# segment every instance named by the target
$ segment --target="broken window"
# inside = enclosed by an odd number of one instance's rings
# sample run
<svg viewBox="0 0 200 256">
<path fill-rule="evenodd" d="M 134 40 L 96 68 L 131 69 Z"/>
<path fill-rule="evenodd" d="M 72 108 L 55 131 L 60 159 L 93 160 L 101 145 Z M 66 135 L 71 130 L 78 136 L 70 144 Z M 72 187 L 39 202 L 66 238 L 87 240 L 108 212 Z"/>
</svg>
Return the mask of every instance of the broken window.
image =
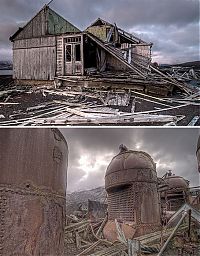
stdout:
<svg viewBox="0 0 200 256">
<path fill-rule="evenodd" d="M 66 62 L 71 62 L 72 58 L 72 49 L 71 45 L 66 45 Z"/>
<path fill-rule="evenodd" d="M 78 37 L 68 37 L 65 39 L 66 43 L 72 43 L 81 42 L 81 37 L 80 36 Z"/>
<path fill-rule="evenodd" d="M 78 45 L 75 45 L 75 60 L 77 61 L 81 61 L 81 55 L 80 44 L 76 44 Z"/>
</svg>

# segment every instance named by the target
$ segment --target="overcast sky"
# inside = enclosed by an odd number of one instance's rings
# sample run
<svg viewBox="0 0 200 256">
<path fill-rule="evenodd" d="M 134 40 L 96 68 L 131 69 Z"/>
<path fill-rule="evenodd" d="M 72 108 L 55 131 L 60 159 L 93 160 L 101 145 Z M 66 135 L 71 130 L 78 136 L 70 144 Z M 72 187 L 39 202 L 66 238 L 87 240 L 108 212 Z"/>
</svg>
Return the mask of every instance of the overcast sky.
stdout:
<svg viewBox="0 0 200 256">
<path fill-rule="evenodd" d="M 130 32 L 135 32 L 143 39 L 154 43 L 153 52 L 153 60 L 162 63 L 178 63 L 188 61 L 199 60 L 199 0 L 54 0 L 50 7 L 77 26 L 83 30 L 98 17 L 102 18 L 113 23 L 116 22 L 118 26 Z M 15 32 L 19 26 L 22 26 L 36 14 L 48 0 L 0 0 L 0 60 L 11 59 L 12 57 L 11 45 L 8 40 L 9 36 Z"/>
<path fill-rule="evenodd" d="M 172 170 L 176 175 L 180 175 L 189 180 L 192 186 L 199 185 L 199 174 L 197 168 L 196 150 L 198 137 L 200 133 L 200 129 L 177 128 L 67 128 L 61 130 L 68 143 L 69 151 L 68 182 L 68 191 L 82 190 L 95 188 L 100 186 L 104 186 L 104 177 L 107 166 L 115 155 L 119 153 L 119 144 L 125 144 L 129 149 L 136 150 L 140 150 L 149 153 L 157 164 L 157 172 L 160 177 L 168 170 Z"/>
</svg>

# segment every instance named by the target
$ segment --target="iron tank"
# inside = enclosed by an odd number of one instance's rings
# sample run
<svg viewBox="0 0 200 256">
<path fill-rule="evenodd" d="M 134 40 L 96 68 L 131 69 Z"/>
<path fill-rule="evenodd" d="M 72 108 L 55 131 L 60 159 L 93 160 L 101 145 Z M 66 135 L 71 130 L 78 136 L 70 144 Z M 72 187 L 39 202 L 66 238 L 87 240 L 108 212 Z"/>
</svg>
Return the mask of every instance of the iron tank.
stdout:
<svg viewBox="0 0 200 256">
<path fill-rule="evenodd" d="M 200 134 L 199 136 L 197 146 L 197 152 L 196 150 L 197 160 L 198 168 L 199 174 L 200 172 Z"/>
<path fill-rule="evenodd" d="M 66 199 L 67 165 L 68 149 L 66 141 L 58 129 L 15 129 L 0 129 L 0 226 L 0 256 L 14 255 L 33 256 L 41 255 L 46 256 L 59 256 L 64 255 L 64 235 Z"/>
<path fill-rule="evenodd" d="M 161 226 L 160 204 L 157 187 L 157 180 L 156 165 L 150 155 L 141 151 L 128 150 L 125 146 L 121 145 L 120 148 L 120 153 L 113 158 L 107 169 L 105 176 L 105 186 L 108 196 L 108 221 L 104 229 L 104 236 L 111 241 L 115 241 L 117 237 L 115 225 L 115 219 L 120 223 L 121 227 L 125 234 L 126 238 L 131 238 L 153 232 L 159 230 Z"/>
<path fill-rule="evenodd" d="M 189 181 L 180 176 L 173 175 L 171 171 L 168 171 L 164 177 L 163 180 L 168 187 L 165 191 L 161 193 L 161 198 L 162 206 L 163 210 L 170 211 L 176 211 L 184 204 L 189 201 Z"/>
</svg>

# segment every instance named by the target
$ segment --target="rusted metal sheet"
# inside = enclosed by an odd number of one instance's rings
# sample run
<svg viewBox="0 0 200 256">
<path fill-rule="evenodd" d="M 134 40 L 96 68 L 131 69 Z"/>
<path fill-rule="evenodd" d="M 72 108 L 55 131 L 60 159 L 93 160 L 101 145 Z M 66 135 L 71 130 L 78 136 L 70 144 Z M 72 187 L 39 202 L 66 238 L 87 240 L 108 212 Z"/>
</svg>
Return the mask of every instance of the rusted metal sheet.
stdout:
<svg viewBox="0 0 200 256">
<path fill-rule="evenodd" d="M 197 146 L 197 153 L 196 151 L 197 158 L 198 168 L 199 174 L 200 172 L 200 134 L 199 136 Z"/>
<path fill-rule="evenodd" d="M 168 186 L 168 189 L 161 193 L 161 201 L 162 207 L 164 210 L 171 211 L 176 211 L 183 205 L 187 202 L 189 201 L 189 181 L 185 180 L 183 177 L 179 176 L 172 175 L 171 170 L 170 172 L 165 175 L 167 175 L 164 179 L 165 184 Z"/>
<path fill-rule="evenodd" d="M 146 152 L 128 150 L 128 149 L 122 150 L 118 155 L 113 158 L 107 169 L 105 180 L 105 185 L 108 195 L 108 218 L 111 223 L 116 219 L 123 224 L 128 223 L 129 226 L 133 228 L 132 236 L 138 236 L 158 230 L 161 224 L 160 219 L 160 208 L 157 187 L 157 181 L 156 166 L 151 157 Z"/>
<path fill-rule="evenodd" d="M 26 255 L 35 256 L 37 255 L 52 256 L 56 255 L 61 256 L 64 252 L 64 235 L 66 196 L 66 175 L 68 150 L 66 141 L 58 129 L 0 129 L 0 225 L 0 255 L 4 256 L 13 255 Z"/>
</svg>

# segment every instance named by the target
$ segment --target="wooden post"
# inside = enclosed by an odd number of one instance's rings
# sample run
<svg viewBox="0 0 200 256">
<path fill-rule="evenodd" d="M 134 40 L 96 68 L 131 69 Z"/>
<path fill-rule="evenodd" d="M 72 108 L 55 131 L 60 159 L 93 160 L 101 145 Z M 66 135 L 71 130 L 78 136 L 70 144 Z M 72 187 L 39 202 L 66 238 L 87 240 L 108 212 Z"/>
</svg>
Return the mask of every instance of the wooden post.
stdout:
<svg viewBox="0 0 200 256">
<path fill-rule="evenodd" d="M 84 74 L 84 64 L 85 66 L 84 59 L 84 44 L 83 46 L 84 42 L 84 38 L 82 34 L 81 37 L 81 57 L 82 67 L 82 71 L 81 72 L 83 76 Z"/>
<path fill-rule="evenodd" d="M 174 229 L 169 237 L 161 249 L 157 256 L 161 256 L 165 250 L 168 244 L 172 238 L 179 227 L 188 213 L 189 212 L 185 211 L 182 216 L 181 218 Z"/>
<path fill-rule="evenodd" d="M 190 240 L 191 230 L 191 208 L 188 213 L 189 220 L 188 227 L 188 237 Z"/>
<path fill-rule="evenodd" d="M 132 240 L 128 239 L 128 256 L 140 256 L 140 241 L 136 240 Z"/>
</svg>

